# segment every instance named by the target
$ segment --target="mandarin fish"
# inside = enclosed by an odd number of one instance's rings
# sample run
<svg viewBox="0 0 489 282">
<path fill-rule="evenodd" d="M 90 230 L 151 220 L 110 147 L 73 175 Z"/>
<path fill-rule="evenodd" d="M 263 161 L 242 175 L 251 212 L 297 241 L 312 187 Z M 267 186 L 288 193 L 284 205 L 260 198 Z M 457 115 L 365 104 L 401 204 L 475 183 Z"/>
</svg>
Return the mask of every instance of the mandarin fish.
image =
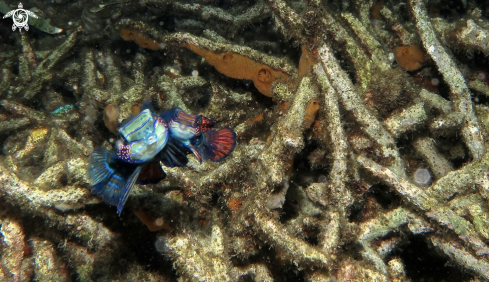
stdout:
<svg viewBox="0 0 489 282">
<path fill-rule="evenodd" d="M 96 149 L 92 152 L 87 170 L 88 178 L 90 182 L 92 194 L 99 196 L 105 203 L 117 207 L 117 213 L 120 214 L 131 191 L 135 184 L 156 184 L 167 176 L 159 162 L 168 167 L 184 167 L 188 162 L 187 154 L 193 154 L 199 162 L 210 160 L 216 162 L 222 161 L 232 153 L 236 144 L 236 134 L 231 128 L 226 128 L 217 130 L 213 129 L 215 123 L 204 116 L 188 114 L 178 107 L 161 113 L 157 115 L 149 102 L 144 101 L 139 114 L 131 116 L 119 124 L 118 132 L 120 137 L 115 143 L 114 150 Z"/>
<path fill-rule="evenodd" d="M 169 133 L 176 146 L 183 152 L 191 152 L 198 159 L 200 163 L 208 159 L 215 162 L 223 161 L 234 149 L 236 141 L 236 134 L 232 129 L 228 128 L 217 130 L 213 130 L 214 122 L 204 116 L 188 114 L 179 108 L 175 108 L 160 115 L 160 117 L 168 123 L 169 127 Z M 171 164 L 164 165 L 171 167 Z M 168 160 L 168 158 L 163 159 Z"/>
</svg>

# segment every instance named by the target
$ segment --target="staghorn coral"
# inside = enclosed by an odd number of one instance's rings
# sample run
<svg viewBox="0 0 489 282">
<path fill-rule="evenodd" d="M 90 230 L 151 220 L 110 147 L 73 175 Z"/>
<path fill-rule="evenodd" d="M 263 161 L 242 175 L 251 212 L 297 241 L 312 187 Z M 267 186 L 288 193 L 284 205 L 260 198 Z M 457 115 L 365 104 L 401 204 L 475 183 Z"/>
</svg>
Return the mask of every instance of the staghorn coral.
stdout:
<svg viewBox="0 0 489 282">
<path fill-rule="evenodd" d="M 412 249 L 420 260 L 451 264 L 435 279 L 489 280 L 489 232 L 489 154 L 487 148 L 489 113 L 487 102 L 487 12 L 474 1 L 460 1 L 460 10 L 438 2 L 412 1 L 405 5 L 392 1 L 320 1 L 316 0 L 196 1 L 147 0 L 143 1 L 85 2 L 46 4 L 26 0 L 25 7 L 35 6 L 46 13 L 64 33 L 44 34 L 2 32 L 0 59 L 0 226 L 0 280 L 157 281 L 401 281 L 430 279 L 432 271 L 412 271 L 418 265 L 410 259 L 408 249 Z M 120 219 L 114 210 L 90 195 L 84 169 L 92 147 L 110 147 L 118 121 L 139 110 L 137 105 L 147 98 L 161 110 L 177 106 L 189 112 L 204 114 L 222 126 L 234 127 L 239 137 L 235 152 L 222 163 L 199 163 L 193 158 L 185 168 L 165 168 L 167 179 L 155 185 L 136 186 Z M 417 46 L 418 57 L 398 46 Z M 408 65 L 398 59 L 399 52 Z"/>
</svg>

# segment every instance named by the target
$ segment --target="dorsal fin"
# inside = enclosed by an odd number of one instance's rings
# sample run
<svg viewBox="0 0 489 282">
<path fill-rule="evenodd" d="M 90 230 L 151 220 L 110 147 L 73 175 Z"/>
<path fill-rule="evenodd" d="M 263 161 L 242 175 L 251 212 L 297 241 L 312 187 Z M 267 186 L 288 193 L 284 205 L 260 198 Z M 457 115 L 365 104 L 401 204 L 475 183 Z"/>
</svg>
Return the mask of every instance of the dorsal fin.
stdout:
<svg viewBox="0 0 489 282">
<path fill-rule="evenodd" d="M 169 124 L 171 120 L 175 118 L 178 115 L 179 111 L 183 111 L 180 109 L 182 108 L 177 107 L 173 108 L 164 112 L 160 113 L 158 116 L 164 120 Z"/>
<path fill-rule="evenodd" d="M 153 107 L 150 103 L 149 100 L 145 99 L 142 104 L 140 110 L 140 111 L 144 111 L 145 109 L 149 109 L 151 113 L 155 113 L 155 111 Z"/>
</svg>

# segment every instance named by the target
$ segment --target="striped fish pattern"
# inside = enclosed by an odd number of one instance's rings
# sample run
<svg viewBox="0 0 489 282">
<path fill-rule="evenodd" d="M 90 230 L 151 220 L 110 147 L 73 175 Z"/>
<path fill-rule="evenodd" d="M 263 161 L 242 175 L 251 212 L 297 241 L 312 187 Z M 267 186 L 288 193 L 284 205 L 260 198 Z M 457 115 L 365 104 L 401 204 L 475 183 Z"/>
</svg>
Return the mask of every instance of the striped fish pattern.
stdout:
<svg viewBox="0 0 489 282">
<path fill-rule="evenodd" d="M 187 113 L 180 108 L 176 108 L 157 114 L 149 102 L 145 100 L 139 113 L 128 118 L 119 124 L 118 132 L 120 137 L 116 142 L 113 150 L 96 149 L 92 152 L 87 170 L 87 175 L 90 182 L 92 194 L 99 196 L 105 203 L 117 207 L 117 213 L 120 215 L 129 195 L 135 184 L 156 184 L 167 176 L 160 164 L 169 167 L 184 167 L 188 162 L 187 154 L 192 154 L 201 162 L 207 160 L 218 162 L 228 157 L 234 149 L 236 144 L 236 134 L 231 128 L 213 129 L 215 123 L 206 117 Z"/>
</svg>

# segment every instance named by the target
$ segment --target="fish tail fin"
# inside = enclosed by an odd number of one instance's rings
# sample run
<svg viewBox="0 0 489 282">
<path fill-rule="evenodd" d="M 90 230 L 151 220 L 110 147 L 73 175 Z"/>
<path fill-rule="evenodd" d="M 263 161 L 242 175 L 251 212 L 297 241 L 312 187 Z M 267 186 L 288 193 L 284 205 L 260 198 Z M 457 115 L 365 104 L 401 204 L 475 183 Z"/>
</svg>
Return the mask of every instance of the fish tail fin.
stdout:
<svg viewBox="0 0 489 282">
<path fill-rule="evenodd" d="M 192 145 L 193 149 L 195 150 L 194 154 L 199 158 L 200 157 L 196 155 L 201 155 L 201 159 L 205 160 L 209 159 L 215 162 L 219 162 L 223 160 L 232 153 L 236 145 L 236 133 L 232 129 L 228 128 L 217 130 L 209 130 L 204 132 L 193 140 Z"/>
<path fill-rule="evenodd" d="M 91 193 L 101 197 L 104 202 L 110 205 L 117 207 L 117 213 L 120 214 L 129 194 L 132 189 L 137 178 L 141 170 L 141 166 L 130 165 L 117 160 L 116 153 L 103 149 L 97 149 L 92 152 L 87 169 L 87 174 L 91 187 Z"/>
</svg>

